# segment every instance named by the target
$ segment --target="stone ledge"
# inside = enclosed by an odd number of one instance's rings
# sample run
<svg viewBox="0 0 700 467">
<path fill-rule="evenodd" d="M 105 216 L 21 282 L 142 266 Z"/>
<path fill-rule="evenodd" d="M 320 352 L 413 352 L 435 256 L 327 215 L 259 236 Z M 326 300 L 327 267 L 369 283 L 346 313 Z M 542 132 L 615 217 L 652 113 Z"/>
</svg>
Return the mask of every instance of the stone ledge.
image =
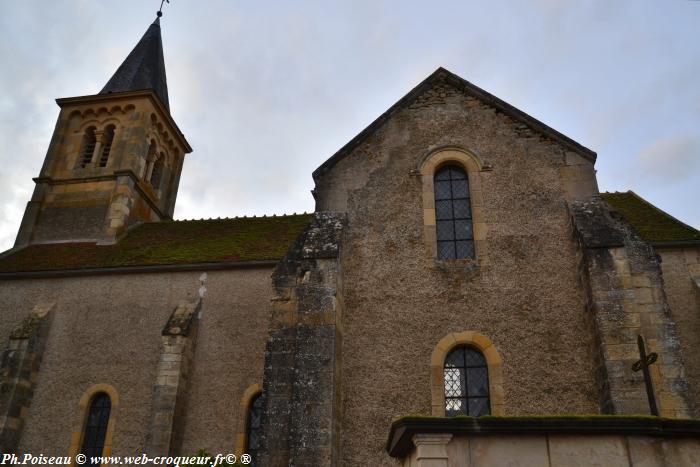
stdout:
<svg viewBox="0 0 700 467">
<path fill-rule="evenodd" d="M 387 442 L 386 449 L 390 456 L 400 458 L 407 456 L 412 448 L 412 439 L 415 434 L 436 433 L 484 435 L 502 434 L 515 435 L 569 435 L 573 434 L 584 435 L 641 435 L 671 438 L 700 437 L 700 419 L 674 419 L 646 416 L 565 415 L 561 416 L 505 417 L 486 416 L 477 418 L 471 417 L 455 417 L 451 418 L 419 416 L 407 416 L 394 421 L 391 426 Z"/>
</svg>

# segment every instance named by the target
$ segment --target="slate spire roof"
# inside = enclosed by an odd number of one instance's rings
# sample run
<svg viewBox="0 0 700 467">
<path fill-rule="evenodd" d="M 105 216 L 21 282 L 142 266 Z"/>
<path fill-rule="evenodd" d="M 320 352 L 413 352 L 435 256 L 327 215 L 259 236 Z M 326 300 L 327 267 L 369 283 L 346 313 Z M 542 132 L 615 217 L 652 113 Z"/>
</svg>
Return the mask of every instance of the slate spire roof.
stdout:
<svg viewBox="0 0 700 467">
<path fill-rule="evenodd" d="M 153 90 L 169 112 L 169 106 L 167 84 L 159 16 L 149 27 L 146 32 L 104 87 L 99 94 L 106 94 L 114 92 L 136 91 L 149 89 Z"/>
</svg>

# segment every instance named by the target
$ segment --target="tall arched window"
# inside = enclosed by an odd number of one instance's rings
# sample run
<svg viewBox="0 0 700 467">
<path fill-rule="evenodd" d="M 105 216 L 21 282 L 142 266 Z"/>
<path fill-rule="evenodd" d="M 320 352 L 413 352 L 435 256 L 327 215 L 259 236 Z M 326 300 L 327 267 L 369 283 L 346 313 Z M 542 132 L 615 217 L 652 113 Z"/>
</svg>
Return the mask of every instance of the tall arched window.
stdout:
<svg viewBox="0 0 700 467">
<path fill-rule="evenodd" d="M 251 465 L 255 466 L 260 442 L 260 434 L 262 410 L 262 393 L 259 393 L 252 398 L 248 412 L 246 426 L 246 435 L 247 443 L 245 451 L 251 456 L 252 460 Z"/>
<path fill-rule="evenodd" d="M 96 144 L 95 127 L 90 127 L 86 129 L 83 139 L 81 154 L 80 153 L 79 167 L 84 168 L 90 164 L 92 160 Z"/>
<path fill-rule="evenodd" d="M 447 165 L 436 171 L 434 177 L 434 188 L 437 242 L 437 257 L 442 260 L 453 259 L 474 258 L 474 245 L 470 199 L 469 184 L 466 172 L 460 167 L 456 165 Z"/>
<path fill-rule="evenodd" d="M 104 132 L 103 141 L 103 145 L 99 162 L 99 167 L 106 167 L 107 165 L 114 137 L 115 127 L 114 125 L 110 125 L 105 128 Z"/>
<path fill-rule="evenodd" d="M 83 438 L 81 449 L 81 453 L 86 455 L 88 459 L 95 456 L 102 456 L 106 440 L 107 430 L 111 409 L 111 400 L 109 395 L 104 392 L 98 392 L 91 399 L 84 427 Z"/>
<path fill-rule="evenodd" d="M 467 415 L 476 417 L 490 414 L 490 405 L 488 371 L 486 361 L 482 353 L 472 347 L 463 345 L 455 348 L 445 357 L 444 368 L 445 416 Z"/>
</svg>

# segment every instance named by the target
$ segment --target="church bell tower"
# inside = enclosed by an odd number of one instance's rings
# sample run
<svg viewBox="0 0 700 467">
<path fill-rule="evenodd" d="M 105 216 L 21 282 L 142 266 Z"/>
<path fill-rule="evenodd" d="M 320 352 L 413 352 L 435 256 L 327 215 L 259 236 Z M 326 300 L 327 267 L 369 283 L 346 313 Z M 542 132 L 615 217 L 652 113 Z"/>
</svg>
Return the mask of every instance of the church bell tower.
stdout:
<svg viewBox="0 0 700 467">
<path fill-rule="evenodd" d="M 53 135 L 31 199 L 27 205 L 14 248 L 38 243 L 83 242 L 113 244 L 126 229 L 138 222 L 167 220 L 172 218 L 185 154 L 193 151 L 170 114 L 159 15 L 100 92 L 94 95 L 56 99 L 60 111 Z"/>
</svg>

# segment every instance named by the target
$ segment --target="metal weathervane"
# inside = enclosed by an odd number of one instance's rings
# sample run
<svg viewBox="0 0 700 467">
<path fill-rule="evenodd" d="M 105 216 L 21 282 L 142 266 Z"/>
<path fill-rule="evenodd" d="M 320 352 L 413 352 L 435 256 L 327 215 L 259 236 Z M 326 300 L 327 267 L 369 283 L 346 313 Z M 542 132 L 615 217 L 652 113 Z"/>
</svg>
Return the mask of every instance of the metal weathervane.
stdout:
<svg viewBox="0 0 700 467">
<path fill-rule="evenodd" d="M 649 366 L 658 360 L 658 354 L 654 352 L 646 354 L 645 344 L 642 336 L 638 335 L 637 341 L 640 355 L 640 359 L 632 365 L 632 370 L 636 372 L 642 369 L 647 393 L 651 414 L 655 416 L 659 416 L 659 412 L 657 406 L 652 382 L 649 370 Z"/>
<path fill-rule="evenodd" d="M 157 12 L 157 16 L 160 17 L 163 15 L 162 10 L 164 3 L 168 3 L 169 5 L 170 1 L 168 0 L 161 0 L 161 4 L 159 9 Z"/>
</svg>

